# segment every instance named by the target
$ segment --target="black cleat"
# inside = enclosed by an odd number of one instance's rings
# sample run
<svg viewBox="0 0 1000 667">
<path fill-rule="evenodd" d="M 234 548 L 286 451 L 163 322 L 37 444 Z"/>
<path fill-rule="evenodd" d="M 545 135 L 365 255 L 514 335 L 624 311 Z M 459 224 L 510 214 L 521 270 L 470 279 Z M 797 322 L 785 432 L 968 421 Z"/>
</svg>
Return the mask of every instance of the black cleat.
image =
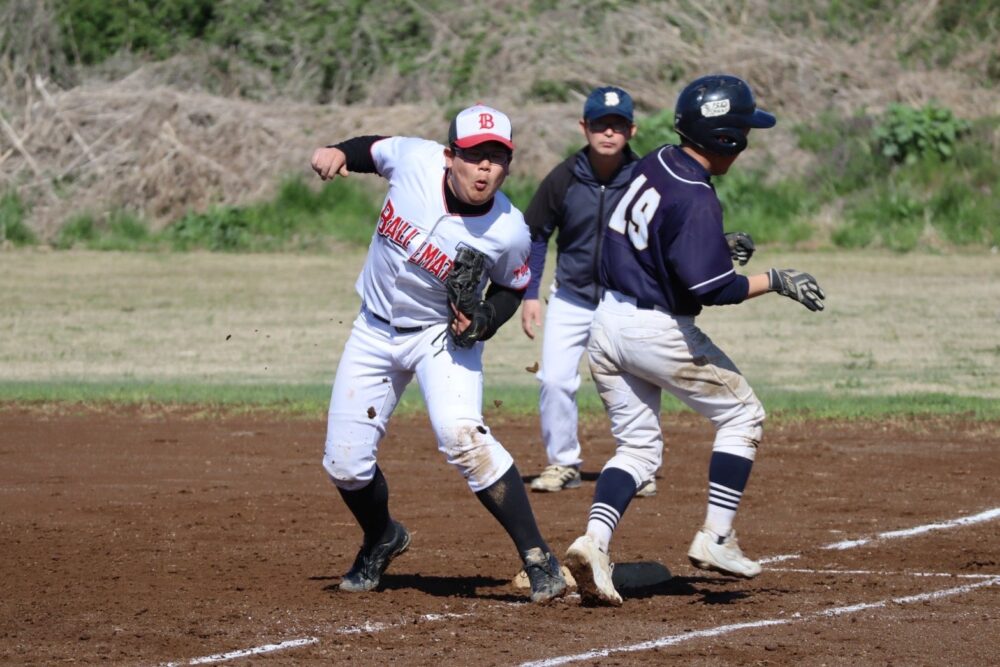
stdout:
<svg viewBox="0 0 1000 667">
<path fill-rule="evenodd" d="M 364 592 L 374 590 L 379 586 L 381 578 L 391 561 L 408 549 L 411 539 L 409 533 L 402 524 L 392 520 L 393 533 L 388 541 L 373 545 L 364 543 L 359 551 L 351 568 L 343 577 L 339 586 L 340 590 L 351 592 Z"/>
<path fill-rule="evenodd" d="M 530 583 L 532 602 L 543 603 L 565 595 L 567 584 L 557 560 L 551 553 L 547 553 L 536 547 L 529 550 L 524 556 L 524 569 Z"/>
</svg>

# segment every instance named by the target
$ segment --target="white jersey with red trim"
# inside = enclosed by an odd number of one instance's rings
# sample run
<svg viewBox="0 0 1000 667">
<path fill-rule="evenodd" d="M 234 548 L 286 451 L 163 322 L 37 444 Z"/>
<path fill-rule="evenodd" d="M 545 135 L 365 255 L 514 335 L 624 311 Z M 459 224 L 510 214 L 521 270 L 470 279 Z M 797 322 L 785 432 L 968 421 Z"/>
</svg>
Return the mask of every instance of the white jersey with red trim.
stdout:
<svg viewBox="0 0 1000 667">
<path fill-rule="evenodd" d="M 522 214 L 503 193 L 497 191 L 491 210 L 481 215 L 459 215 L 448 212 L 444 193 L 446 168 L 443 145 L 419 138 L 390 137 L 376 142 L 372 147 L 372 154 L 378 173 L 389 181 L 389 186 L 363 269 L 355 287 L 368 309 L 399 327 L 423 326 L 449 321 L 449 309 L 444 282 L 451 268 L 458 248 L 465 244 L 486 255 L 486 278 L 507 288 L 524 289 L 531 278 L 527 262 L 530 250 L 530 234 Z"/>
</svg>

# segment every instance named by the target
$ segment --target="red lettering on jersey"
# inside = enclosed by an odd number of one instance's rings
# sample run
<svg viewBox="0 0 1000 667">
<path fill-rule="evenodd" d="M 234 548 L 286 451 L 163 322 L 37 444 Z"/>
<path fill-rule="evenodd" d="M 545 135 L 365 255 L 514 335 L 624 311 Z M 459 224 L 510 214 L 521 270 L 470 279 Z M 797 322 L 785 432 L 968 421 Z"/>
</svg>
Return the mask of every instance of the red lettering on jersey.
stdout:
<svg viewBox="0 0 1000 667">
<path fill-rule="evenodd" d="M 519 280 L 524 278 L 529 272 L 529 268 L 527 264 L 525 264 L 515 269 L 514 274 L 514 278 L 515 282 Z"/>
<path fill-rule="evenodd" d="M 480 129 L 493 129 L 495 125 L 494 120 L 491 113 L 481 113 L 479 116 Z"/>
<path fill-rule="evenodd" d="M 419 233 L 419 229 L 411 229 L 402 240 L 401 244 L 404 248 L 408 248 L 413 238 Z"/>
<path fill-rule="evenodd" d="M 443 276 L 445 273 L 447 268 L 449 268 L 451 263 L 450 258 L 442 252 L 439 256 L 434 259 L 435 260 L 425 267 L 428 271 L 438 278 L 443 280 Z"/>
<path fill-rule="evenodd" d="M 406 221 L 399 218 L 400 224 L 396 226 L 391 236 L 393 241 L 402 247 L 406 248 L 406 243 L 403 238 L 411 231 L 412 225 Z"/>
<path fill-rule="evenodd" d="M 391 200 L 387 200 L 385 205 L 380 214 L 380 223 L 378 229 L 379 233 L 381 234 L 386 224 L 392 220 L 394 213 L 394 208 Z"/>
<path fill-rule="evenodd" d="M 443 281 L 453 266 L 453 260 L 448 255 L 432 244 L 428 243 L 415 255 L 409 259 L 409 262 L 419 266 L 438 279 Z"/>
<path fill-rule="evenodd" d="M 383 236 L 391 239 L 402 222 L 402 218 L 397 216 L 389 222 L 382 224 L 378 230 L 378 233 Z"/>
<path fill-rule="evenodd" d="M 420 232 L 413 224 L 398 216 L 394 216 L 394 205 L 388 199 L 380 214 L 377 229 L 378 234 L 404 249 L 408 248 L 410 241 Z"/>
<path fill-rule="evenodd" d="M 432 244 L 428 243 L 423 248 L 419 255 L 412 256 L 408 261 L 426 269 L 429 264 L 436 260 L 439 255 L 442 254 L 438 248 Z"/>
</svg>

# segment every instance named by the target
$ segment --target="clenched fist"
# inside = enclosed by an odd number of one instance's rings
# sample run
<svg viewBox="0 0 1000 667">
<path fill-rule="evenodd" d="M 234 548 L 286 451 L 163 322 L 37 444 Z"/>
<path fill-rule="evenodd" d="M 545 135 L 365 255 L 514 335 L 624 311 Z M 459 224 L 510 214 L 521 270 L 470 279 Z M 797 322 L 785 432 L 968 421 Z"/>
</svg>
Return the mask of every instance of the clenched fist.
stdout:
<svg viewBox="0 0 1000 667">
<path fill-rule="evenodd" d="M 324 181 L 329 180 L 338 174 L 343 177 L 347 177 L 349 173 L 346 164 L 346 155 L 339 149 L 334 147 L 316 148 L 311 160 L 311 165 L 313 169 L 320 177 Z"/>
</svg>

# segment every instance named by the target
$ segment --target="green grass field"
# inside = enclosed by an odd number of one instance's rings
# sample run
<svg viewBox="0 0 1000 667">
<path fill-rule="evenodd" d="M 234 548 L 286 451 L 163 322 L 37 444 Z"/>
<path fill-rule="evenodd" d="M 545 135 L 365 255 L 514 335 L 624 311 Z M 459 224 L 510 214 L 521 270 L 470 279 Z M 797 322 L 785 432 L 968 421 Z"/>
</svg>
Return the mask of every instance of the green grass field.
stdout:
<svg viewBox="0 0 1000 667">
<path fill-rule="evenodd" d="M 0 253 L 0 401 L 147 402 L 277 408 L 291 412 L 323 413 L 339 355 L 359 305 L 352 287 L 364 257 L 362 250 L 346 247 L 328 255 L 74 252 L 12 251 Z M 777 253 L 764 250 L 747 267 L 761 271 L 773 265 L 812 271 L 828 294 L 828 309 L 818 315 L 787 299 L 771 294 L 739 306 L 706 309 L 699 325 L 735 360 L 772 412 L 840 417 L 922 413 L 964 413 L 983 418 L 1000 418 L 1000 258 L 996 254 L 930 255 L 863 252 Z M 533 411 L 538 387 L 530 369 L 540 358 L 540 343 L 522 335 L 518 315 L 486 346 L 486 410 Z M 584 363 L 580 403 L 585 411 L 601 412 Z M 419 391 L 409 390 L 400 409 L 420 409 Z M 671 398 L 665 408 L 680 409 Z"/>
</svg>

